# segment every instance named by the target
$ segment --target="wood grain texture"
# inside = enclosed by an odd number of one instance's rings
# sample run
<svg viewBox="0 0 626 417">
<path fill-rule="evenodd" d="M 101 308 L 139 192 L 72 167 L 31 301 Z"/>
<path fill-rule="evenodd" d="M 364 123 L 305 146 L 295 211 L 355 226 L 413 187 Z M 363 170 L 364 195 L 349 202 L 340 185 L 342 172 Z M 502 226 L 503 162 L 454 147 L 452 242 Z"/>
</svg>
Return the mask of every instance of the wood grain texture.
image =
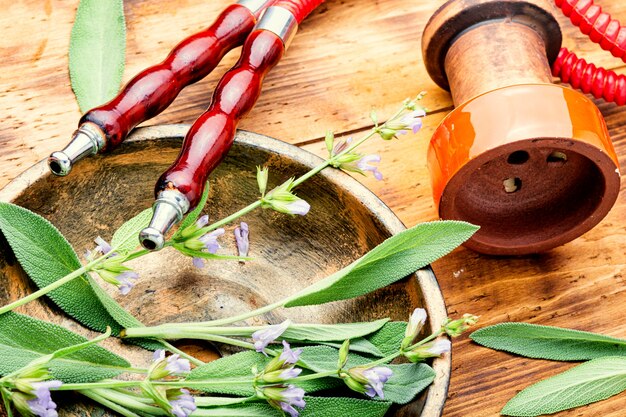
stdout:
<svg viewBox="0 0 626 417">
<path fill-rule="evenodd" d="M 420 53 L 420 34 L 430 15 L 442 2 L 428 0 L 329 0 L 304 23 L 284 59 L 270 75 L 257 106 L 240 127 L 301 145 L 318 154 L 324 153 L 320 140 L 326 129 L 356 135 L 371 124 L 366 115 L 374 105 L 382 116 L 391 114 L 402 99 L 425 89 L 430 93 L 424 101 L 431 111 L 423 131 L 394 142 L 371 141 L 364 150 L 382 154 L 381 170 L 385 175 L 383 182 L 356 176 L 394 210 L 407 226 L 436 217 L 430 193 L 430 182 L 425 164 L 426 148 L 434 128 L 452 106 L 449 95 L 435 87 L 426 74 Z M 512 320 L 576 328 L 626 338 L 626 313 L 622 307 L 626 302 L 626 187 L 623 183 L 616 206 L 600 225 L 582 237 L 547 254 L 518 258 L 494 258 L 461 249 L 433 265 L 452 315 L 471 312 L 482 316 L 481 326 Z M 0 0 L 0 52 L 3 64 L 0 91 L 0 187 L 33 163 L 66 144 L 80 116 L 67 77 L 67 44 L 77 0 Z M 454 342 L 453 374 L 444 417 L 496 417 L 506 401 L 527 385 L 573 366 L 545 361 L 533 361 L 481 348 L 464 336 Z M 184 0 L 125 1 L 128 26 L 126 81 L 146 65 L 160 61 L 180 39 L 206 26 L 228 1 Z M 238 51 L 233 51 L 209 78 L 185 90 L 169 110 L 150 123 L 190 122 L 205 109 L 218 77 L 234 64 Z M 626 73 L 623 63 L 597 47 L 560 15 L 565 47 L 598 64 Z M 623 170 L 626 165 L 626 110 L 597 102 L 606 118 Z M 563 417 L 622 416 L 626 393 L 612 399 L 558 415 Z M 620 21 L 626 22 L 626 1 L 604 0 L 598 3 Z"/>
</svg>

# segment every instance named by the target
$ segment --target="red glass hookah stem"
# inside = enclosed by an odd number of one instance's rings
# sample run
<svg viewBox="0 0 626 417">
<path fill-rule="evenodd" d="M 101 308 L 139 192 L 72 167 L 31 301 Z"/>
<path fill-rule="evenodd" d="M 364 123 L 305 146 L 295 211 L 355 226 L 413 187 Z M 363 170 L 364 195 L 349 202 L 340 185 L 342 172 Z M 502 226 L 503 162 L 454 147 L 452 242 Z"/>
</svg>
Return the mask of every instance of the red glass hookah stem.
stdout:
<svg viewBox="0 0 626 417">
<path fill-rule="evenodd" d="M 234 3 L 225 9 L 210 27 L 187 38 L 177 45 L 162 63 L 146 69 L 133 78 L 114 99 L 103 105 L 90 110 L 80 119 L 79 125 L 85 122 L 92 122 L 99 126 L 106 135 L 105 150 L 110 150 L 118 146 L 135 126 L 157 115 L 170 105 L 183 88 L 207 76 L 217 65 L 228 51 L 241 45 L 255 25 L 257 18 L 248 8 Z"/>
<path fill-rule="evenodd" d="M 244 44 L 241 56 L 237 63 L 220 81 L 214 92 L 210 106 L 194 123 L 185 137 L 179 156 L 169 169 L 160 177 L 155 188 L 155 193 L 168 189 L 176 189 L 188 199 L 190 211 L 197 206 L 209 175 L 223 159 L 232 146 L 238 122 L 252 109 L 260 94 L 264 77 L 277 64 L 284 54 L 285 47 L 282 39 L 271 31 L 260 29 L 252 32 Z M 290 11 L 299 22 L 324 0 L 309 0 L 293 1 L 279 0 L 273 4 L 284 8 Z"/>
</svg>

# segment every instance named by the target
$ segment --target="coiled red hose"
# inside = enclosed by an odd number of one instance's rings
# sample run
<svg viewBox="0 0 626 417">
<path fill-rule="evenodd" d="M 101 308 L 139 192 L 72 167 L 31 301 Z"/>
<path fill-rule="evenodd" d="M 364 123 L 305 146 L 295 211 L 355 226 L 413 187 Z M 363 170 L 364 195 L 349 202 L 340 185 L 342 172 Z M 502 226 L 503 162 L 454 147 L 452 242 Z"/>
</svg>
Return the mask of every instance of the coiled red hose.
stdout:
<svg viewBox="0 0 626 417">
<path fill-rule="evenodd" d="M 553 75 L 561 78 L 562 82 L 569 83 L 572 87 L 591 94 L 596 98 L 622 105 L 626 104 L 626 76 L 618 75 L 614 72 L 590 63 L 564 48 L 562 48 L 552 68 Z M 615 56 L 626 62 L 626 26 L 622 26 L 617 19 L 612 19 L 609 13 L 603 12 L 600 6 L 594 4 L 594 0 L 555 0 L 555 3 L 571 21 L 576 26 L 594 42 L 599 44 L 602 49 L 609 51 Z"/>
<path fill-rule="evenodd" d="M 555 4 L 561 9 L 566 16 L 570 17 L 571 22 L 580 29 L 583 34 L 587 34 L 593 42 L 597 43 L 605 50 L 609 51 L 616 57 L 620 58 L 626 62 L 626 26 L 622 26 L 617 19 L 612 19 L 609 13 L 603 12 L 601 7 L 594 4 L 594 0 L 555 0 Z"/>
<path fill-rule="evenodd" d="M 599 99 L 601 98 L 608 102 L 614 102 L 619 105 L 626 105 L 626 76 L 622 75 L 618 75 L 613 71 L 598 67 L 591 63 L 587 63 L 585 59 L 579 58 L 573 53 L 568 51 L 566 48 L 562 48 L 553 66 L 553 75 L 561 78 L 562 82 L 568 83 L 574 88 L 579 89 L 585 93 L 590 93 L 595 97 Z"/>
<path fill-rule="evenodd" d="M 323 0 L 279 0 L 273 4 L 275 6 L 282 7 L 290 11 L 294 16 L 299 24 L 316 8 L 325 1 Z"/>
</svg>

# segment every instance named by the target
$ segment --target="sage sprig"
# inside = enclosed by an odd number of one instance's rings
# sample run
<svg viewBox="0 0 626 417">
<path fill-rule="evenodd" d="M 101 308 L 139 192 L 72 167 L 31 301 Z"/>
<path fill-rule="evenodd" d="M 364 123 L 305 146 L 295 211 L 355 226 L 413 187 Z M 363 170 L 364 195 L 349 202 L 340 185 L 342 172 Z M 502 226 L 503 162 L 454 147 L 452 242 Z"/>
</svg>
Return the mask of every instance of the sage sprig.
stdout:
<svg viewBox="0 0 626 417">
<path fill-rule="evenodd" d="M 523 390 L 509 401 L 501 411 L 502 415 L 519 416 L 535 416 L 550 414 L 603 400 L 626 390 L 626 340 L 590 332 L 524 323 L 502 323 L 474 331 L 469 337 L 476 342 L 491 349 L 501 350 L 532 358 L 566 361 L 590 360 L 565 372 L 535 384 Z"/>
</svg>

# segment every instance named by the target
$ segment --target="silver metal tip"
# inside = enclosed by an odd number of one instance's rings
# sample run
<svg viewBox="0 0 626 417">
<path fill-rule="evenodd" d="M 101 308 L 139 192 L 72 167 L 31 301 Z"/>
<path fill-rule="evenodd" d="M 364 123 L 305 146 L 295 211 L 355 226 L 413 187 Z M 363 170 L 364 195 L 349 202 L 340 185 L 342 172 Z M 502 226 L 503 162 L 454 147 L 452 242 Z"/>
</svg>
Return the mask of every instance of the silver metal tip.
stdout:
<svg viewBox="0 0 626 417">
<path fill-rule="evenodd" d="M 53 152 L 48 159 L 48 165 L 51 171 L 54 175 L 61 176 L 65 176 L 69 174 L 72 168 L 72 161 L 65 153 L 61 151 Z"/>
<path fill-rule="evenodd" d="M 139 236 L 139 240 L 142 246 L 146 249 L 150 251 L 157 251 L 163 248 L 165 239 L 163 233 L 155 228 L 151 227 L 147 227 L 140 232 Z"/>
</svg>

